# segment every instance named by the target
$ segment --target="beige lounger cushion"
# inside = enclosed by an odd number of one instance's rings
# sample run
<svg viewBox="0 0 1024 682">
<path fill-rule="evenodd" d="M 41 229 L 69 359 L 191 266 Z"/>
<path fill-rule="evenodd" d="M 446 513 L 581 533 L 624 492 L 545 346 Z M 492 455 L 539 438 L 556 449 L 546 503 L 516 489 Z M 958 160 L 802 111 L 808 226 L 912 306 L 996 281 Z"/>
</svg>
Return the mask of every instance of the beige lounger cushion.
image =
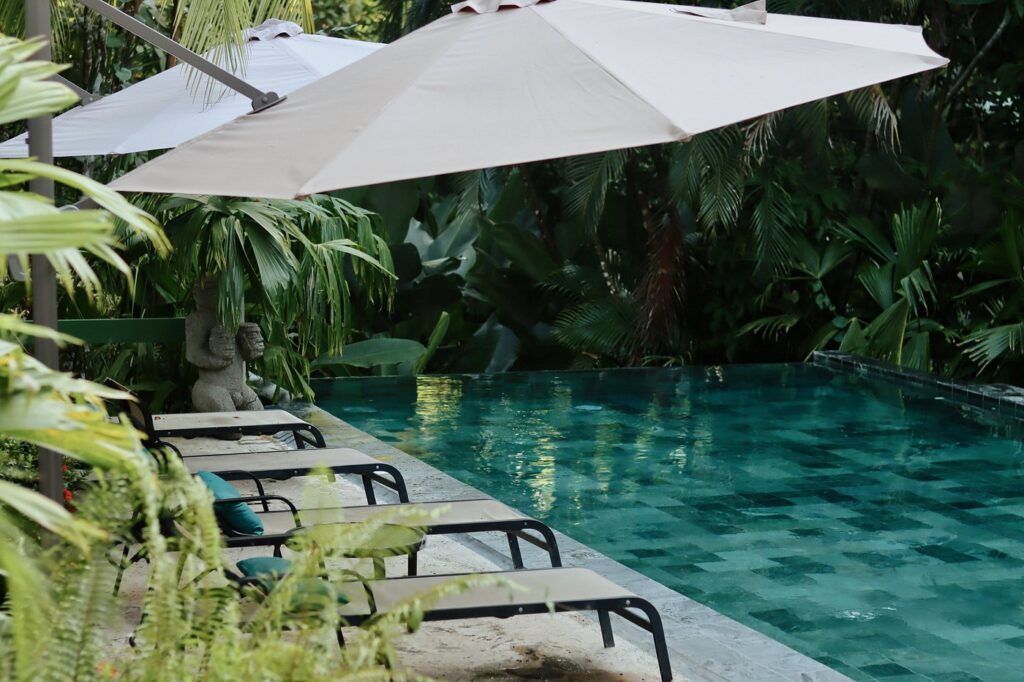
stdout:
<svg viewBox="0 0 1024 682">
<path fill-rule="evenodd" d="M 307 424 L 305 421 L 284 410 L 264 410 L 262 411 L 213 412 L 169 414 L 159 414 L 153 416 L 154 427 L 159 432 L 212 428 L 233 427 L 286 426 Z"/>
<path fill-rule="evenodd" d="M 320 523 L 361 522 L 376 514 L 396 509 L 421 511 L 427 513 L 444 508 L 448 508 L 435 519 L 430 521 L 429 525 L 434 528 L 472 523 L 494 521 L 513 521 L 531 518 L 495 500 L 481 499 L 444 502 L 434 502 L 403 504 L 373 505 L 327 509 L 300 510 L 300 519 L 304 527 Z M 286 533 L 295 529 L 293 517 L 290 511 L 259 512 L 259 517 L 263 522 L 266 535 Z"/>
<path fill-rule="evenodd" d="M 550 603 L 632 598 L 636 595 L 586 568 L 553 568 L 476 574 L 476 575 L 501 577 L 523 589 L 510 590 L 506 587 L 475 587 L 463 593 L 443 597 L 429 607 L 428 611 L 440 611 L 454 609 L 484 609 L 503 606 L 544 605 Z M 379 612 L 388 611 L 400 602 L 450 581 L 475 574 L 449 576 L 423 576 L 370 582 Z M 344 584 L 338 587 L 351 601 L 340 610 L 342 615 L 365 615 L 369 613 L 365 592 L 359 585 Z"/>
<path fill-rule="evenodd" d="M 194 455 L 184 454 L 182 459 L 192 474 L 201 470 L 213 472 L 231 470 L 244 470 L 259 477 L 261 473 L 286 469 L 312 469 L 316 467 L 333 467 L 367 465 L 379 463 L 376 459 L 359 451 L 349 448 L 324 448 L 314 449 L 230 453 L 211 455 Z"/>
</svg>

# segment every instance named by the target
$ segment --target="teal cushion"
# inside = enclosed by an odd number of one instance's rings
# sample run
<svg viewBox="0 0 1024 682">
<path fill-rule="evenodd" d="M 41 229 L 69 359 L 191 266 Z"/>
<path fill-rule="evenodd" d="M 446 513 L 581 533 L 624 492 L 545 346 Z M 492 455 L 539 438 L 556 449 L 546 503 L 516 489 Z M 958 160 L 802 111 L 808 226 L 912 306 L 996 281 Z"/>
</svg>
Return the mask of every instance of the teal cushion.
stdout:
<svg viewBox="0 0 1024 682">
<path fill-rule="evenodd" d="M 264 529 L 263 523 L 248 505 L 243 502 L 227 504 L 214 504 L 215 513 L 220 523 L 229 530 L 242 535 L 263 535 Z M 205 471 L 198 471 L 197 475 L 211 492 L 216 500 L 239 498 L 244 496 L 234 486 L 215 474 Z"/>
<path fill-rule="evenodd" d="M 239 561 L 236 565 L 242 575 L 248 577 L 262 577 L 281 578 L 291 569 L 292 563 L 290 560 L 279 557 L 254 557 Z"/>
<path fill-rule="evenodd" d="M 284 576 L 291 568 L 292 564 L 290 560 L 278 557 L 254 557 L 237 562 L 237 566 L 241 574 L 247 577 L 263 578 L 260 582 L 264 589 L 268 591 L 273 588 L 274 581 Z M 295 611 L 315 611 L 321 609 L 332 593 L 331 587 L 323 580 L 310 578 L 298 580 L 295 584 L 295 594 L 292 600 L 291 609 Z M 347 597 L 339 592 L 336 597 L 337 603 L 343 605 L 349 603 Z"/>
</svg>

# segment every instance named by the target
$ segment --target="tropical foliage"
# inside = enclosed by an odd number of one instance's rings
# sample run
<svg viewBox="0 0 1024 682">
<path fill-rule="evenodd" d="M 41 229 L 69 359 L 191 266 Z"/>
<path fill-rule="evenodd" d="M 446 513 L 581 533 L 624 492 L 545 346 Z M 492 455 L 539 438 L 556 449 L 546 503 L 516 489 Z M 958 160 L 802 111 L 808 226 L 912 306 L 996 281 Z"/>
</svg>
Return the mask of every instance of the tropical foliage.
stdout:
<svg viewBox="0 0 1024 682">
<path fill-rule="evenodd" d="M 771 11 L 923 25 L 928 42 L 951 60 L 950 68 L 807 105 L 697 137 L 689 143 L 394 184 L 342 193 L 345 200 L 380 214 L 372 231 L 390 246 L 396 276 L 393 307 L 378 304 L 389 296 L 387 288 L 366 295 L 352 271 L 345 281 L 354 295 L 342 324 L 357 340 L 347 365 L 333 338 L 306 344 L 298 328 L 266 330 L 273 348 L 261 373 L 302 395 L 306 372 L 482 371 L 653 363 L 702 363 L 799 360 L 816 348 L 844 349 L 951 375 L 1013 381 L 1021 369 L 1019 243 L 1024 152 L 1021 146 L 1024 65 L 1015 47 L 1024 37 L 1021 0 L 940 0 L 929 2 L 771 0 Z M 390 41 L 448 11 L 448 2 L 393 0 L 266 3 L 244 0 L 223 3 L 121 2 L 128 11 L 199 50 L 229 37 L 225 27 L 272 11 L 345 37 Z M 58 7 L 55 18 L 68 53 L 83 54 L 67 75 L 95 91 L 108 92 L 162 68 L 161 58 L 117 29 Z M 66 316 L 165 316 L 188 311 L 187 296 L 160 259 L 141 253 L 137 294 L 91 302 L 82 294 L 64 300 Z M 175 345 L 122 345 L 67 353 L 76 369 L 118 373 L 172 398 L 189 376 L 168 376 L 164 367 L 185 367 Z M 259 285 L 260 263 L 241 261 L 250 316 L 271 320 L 275 309 Z M 77 165 L 101 180 L 141 161 L 132 156 L 85 160 Z M 277 309 L 298 310 L 305 289 L 282 288 Z M 202 17 L 215 37 L 200 39 L 182 23 Z M 379 249 L 346 233 L 366 253 L 388 266 Z M 3 300 L 20 301 L 25 292 L 14 285 L 0 289 Z M 101 55 L 114 45 L 127 74 Z M 169 235 L 179 243 L 173 204 L 168 202 Z M 335 206 L 343 220 L 361 220 Z M 272 214 L 273 204 L 249 202 Z M 292 242 L 297 259 L 304 245 Z M 444 327 L 439 343 L 431 334 Z"/>
<path fill-rule="evenodd" d="M 386 310 L 390 308 L 393 288 L 393 266 L 379 217 L 336 197 L 315 196 L 303 201 L 259 201 L 212 197 L 175 197 L 152 200 L 153 211 L 163 222 L 175 247 L 173 259 L 154 258 L 148 249 L 140 249 L 138 262 L 143 262 L 149 290 L 136 298 L 148 312 L 166 311 L 171 317 L 176 311 L 192 309 L 192 285 L 207 278 L 217 284 L 219 315 L 224 325 L 235 329 L 245 317 L 262 325 L 268 346 L 256 369 L 298 398 L 313 395 L 307 383 L 309 361 L 324 355 L 338 355 L 352 332 L 355 300 L 363 307 Z"/>
<path fill-rule="evenodd" d="M 948 69 L 832 98 L 696 137 L 692 142 L 373 188 L 347 196 L 383 214 L 391 235 L 400 282 L 395 315 L 366 322 L 370 331 L 405 335 L 444 309 L 452 318 L 451 330 L 433 366 L 440 370 L 797 360 L 820 348 L 844 349 L 911 367 L 967 377 L 1019 381 L 1021 358 L 1019 239 L 1022 213 L 1024 66 L 1015 47 L 1024 37 L 1024 4 L 1017 2 L 862 2 L 779 0 L 769 10 L 925 26 L 925 38 L 952 62 Z M 378 34 L 391 39 L 447 11 L 447 3 L 394 1 L 380 3 Z"/>
</svg>

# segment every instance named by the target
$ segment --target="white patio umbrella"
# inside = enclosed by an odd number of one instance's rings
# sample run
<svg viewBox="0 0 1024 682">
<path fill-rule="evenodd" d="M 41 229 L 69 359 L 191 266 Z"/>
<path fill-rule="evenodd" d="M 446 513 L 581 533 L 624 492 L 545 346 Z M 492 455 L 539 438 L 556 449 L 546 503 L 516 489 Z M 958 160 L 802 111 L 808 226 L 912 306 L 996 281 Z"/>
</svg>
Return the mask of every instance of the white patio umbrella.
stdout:
<svg viewBox="0 0 1024 682">
<path fill-rule="evenodd" d="M 767 14 L 763 0 L 733 11 L 614 0 L 474 0 L 454 6 L 453 13 L 414 32 L 350 66 L 292 93 L 284 103 L 255 115 L 239 118 L 142 166 L 112 184 L 120 190 L 289 198 L 349 187 L 686 139 L 697 133 L 850 90 L 939 67 L 948 62 L 925 45 L 920 28 Z"/>
<path fill-rule="evenodd" d="M 187 67 L 179 65 L 94 102 L 74 108 L 54 119 L 54 157 L 118 154 L 172 148 L 249 112 L 252 106 L 249 98 L 218 85 L 207 99 L 205 84 L 189 85 Z M 285 95 L 372 53 L 383 44 L 304 34 L 296 23 L 271 20 L 246 32 L 247 57 L 244 70 L 235 73 L 258 88 Z M 7 158 L 28 156 L 27 136 L 21 135 L 0 144 L 0 157 Z"/>
</svg>

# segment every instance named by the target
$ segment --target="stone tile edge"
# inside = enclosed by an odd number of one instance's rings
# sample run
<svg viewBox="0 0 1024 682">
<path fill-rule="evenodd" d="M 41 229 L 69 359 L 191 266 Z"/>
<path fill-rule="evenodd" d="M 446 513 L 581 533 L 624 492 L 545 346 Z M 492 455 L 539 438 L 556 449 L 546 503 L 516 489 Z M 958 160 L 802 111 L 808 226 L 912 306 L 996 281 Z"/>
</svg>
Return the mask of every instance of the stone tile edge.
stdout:
<svg viewBox="0 0 1024 682">
<path fill-rule="evenodd" d="M 926 387 L 956 401 L 995 412 L 1017 420 L 1024 420 L 1024 388 L 1003 384 L 974 384 L 945 378 L 924 372 L 906 369 L 880 361 L 837 351 L 815 351 L 812 355 L 812 364 L 828 368 L 871 375 L 896 382 Z"/>
<path fill-rule="evenodd" d="M 588 567 L 652 602 L 661 613 L 676 676 L 696 682 L 853 682 L 848 677 L 756 631 L 657 582 L 555 529 L 564 565 Z M 469 499 L 490 497 L 477 489 L 390 445 L 309 403 L 291 403 L 283 407 L 319 426 L 329 444 L 341 447 L 350 447 L 398 466 L 406 477 L 412 500 Z M 504 540 L 494 533 L 483 536 L 453 536 L 463 544 L 501 566 L 511 568 Z M 654 654 L 649 635 L 630 625 L 616 623 L 615 634 Z M 546 556 L 538 551 L 528 555 L 527 565 L 541 566 Z M 378 496 L 382 502 L 398 501 L 392 492 L 379 490 Z M 524 553 L 532 547 L 524 545 Z"/>
</svg>

